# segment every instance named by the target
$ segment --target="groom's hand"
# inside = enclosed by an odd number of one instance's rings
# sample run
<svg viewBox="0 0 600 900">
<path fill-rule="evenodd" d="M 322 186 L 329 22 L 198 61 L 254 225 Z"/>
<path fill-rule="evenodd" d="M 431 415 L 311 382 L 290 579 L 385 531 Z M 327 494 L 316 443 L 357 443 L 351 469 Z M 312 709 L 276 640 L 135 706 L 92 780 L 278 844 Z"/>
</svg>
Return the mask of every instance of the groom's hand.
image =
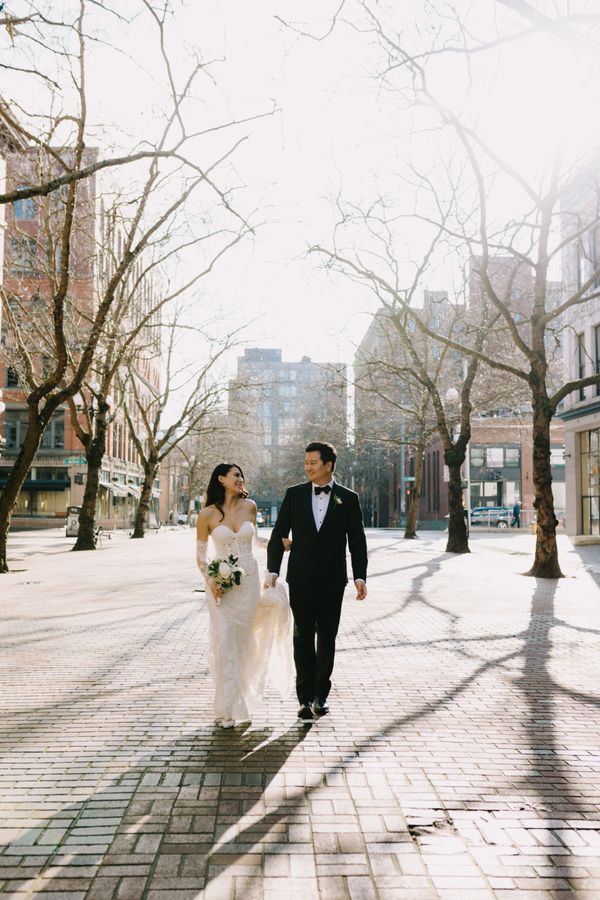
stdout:
<svg viewBox="0 0 600 900">
<path fill-rule="evenodd" d="M 357 593 L 356 596 L 356 600 L 360 601 L 364 600 L 367 596 L 367 587 L 365 581 L 361 579 L 356 579 L 354 583 L 355 583 Z"/>
</svg>

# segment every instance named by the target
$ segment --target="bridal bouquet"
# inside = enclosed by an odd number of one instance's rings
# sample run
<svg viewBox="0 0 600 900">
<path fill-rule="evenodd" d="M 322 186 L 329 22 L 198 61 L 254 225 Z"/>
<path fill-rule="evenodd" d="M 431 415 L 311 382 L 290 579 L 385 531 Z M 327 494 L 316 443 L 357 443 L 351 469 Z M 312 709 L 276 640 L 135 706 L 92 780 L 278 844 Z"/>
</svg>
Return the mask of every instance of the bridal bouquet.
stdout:
<svg viewBox="0 0 600 900">
<path fill-rule="evenodd" d="M 235 585 L 239 585 L 245 575 L 245 570 L 237 565 L 238 558 L 231 555 L 225 559 L 215 559 L 210 562 L 207 569 L 208 576 L 212 582 L 224 592 L 228 591 Z M 216 598 L 217 605 L 220 598 Z"/>
</svg>

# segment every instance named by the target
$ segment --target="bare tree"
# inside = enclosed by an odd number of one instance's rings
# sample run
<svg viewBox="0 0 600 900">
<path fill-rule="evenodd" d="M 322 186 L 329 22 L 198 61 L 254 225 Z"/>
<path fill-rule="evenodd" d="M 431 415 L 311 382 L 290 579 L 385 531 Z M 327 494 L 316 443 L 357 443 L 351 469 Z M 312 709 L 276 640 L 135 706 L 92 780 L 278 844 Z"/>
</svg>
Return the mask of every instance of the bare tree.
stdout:
<svg viewBox="0 0 600 900">
<path fill-rule="evenodd" d="M 90 404 L 82 397 L 84 416 L 77 418 L 74 402 L 71 398 L 72 414 L 76 432 L 85 450 L 87 465 L 86 487 L 79 522 L 79 531 L 74 550 L 89 550 L 95 547 L 95 521 L 101 466 L 106 450 L 108 426 L 116 422 L 122 403 L 111 401 L 111 392 L 117 390 L 117 373 L 121 367 L 130 372 L 141 372 L 146 381 L 158 388 L 161 376 L 161 313 L 197 287 L 199 282 L 209 274 L 218 260 L 246 234 L 244 228 L 230 234 L 224 229 L 210 230 L 198 236 L 168 234 L 163 242 L 165 246 L 162 252 L 155 248 L 155 258 L 140 259 L 128 278 L 122 284 L 108 319 L 91 368 L 92 375 L 87 384 L 88 397 L 93 397 L 95 416 L 90 415 Z M 106 268 L 105 285 L 110 279 L 110 275 L 119 265 L 118 248 L 125 245 L 129 223 L 122 222 L 123 228 L 116 233 L 114 208 L 105 217 L 111 224 L 102 232 L 106 245 L 102 250 Z M 199 271 L 193 271 L 185 282 L 174 286 L 167 283 L 161 272 L 171 259 L 180 255 L 183 250 L 193 250 L 203 264 Z M 218 243 L 207 260 L 202 257 L 207 255 L 205 244 Z M 145 392 L 141 384 L 138 390 Z"/>
<path fill-rule="evenodd" d="M 152 489 L 162 462 L 174 451 L 191 440 L 213 430 L 215 416 L 223 401 L 225 385 L 217 369 L 217 363 L 234 345 L 236 337 L 235 332 L 219 342 L 207 342 L 205 333 L 200 329 L 195 329 L 198 338 L 208 348 L 199 362 L 180 364 L 178 342 L 184 332 L 189 337 L 190 327 L 183 328 L 176 313 L 173 320 L 162 325 L 168 337 L 164 357 L 164 388 L 151 383 L 133 363 L 129 368 L 129 377 L 120 383 L 126 421 L 144 473 L 144 479 L 134 524 L 133 538 L 144 538 Z M 168 412 L 169 405 L 175 403 L 178 407 L 177 413 Z"/>
<path fill-rule="evenodd" d="M 418 206 L 397 216 L 395 225 L 412 223 L 429 229 L 428 244 L 410 282 L 414 285 L 423 275 L 441 244 L 459 260 L 473 259 L 481 288 L 482 307 L 487 306 L 489 324 L 494 324 L 494 335 L 478 345 L 479 331 L 451 337 L 425 324 L 411 302 L 411 291 L 402 288 L 399 272 L 402 266 L 397 254 L 372 252 L 374 214 L 367 216 L 357 254 L 343 253 L 337 245 L 329 257 L 342 262 L 350 276 L 368 283 L 383 297 L 390 308 L 404 312 L 428 336 L 526 387 L 533 412 L 533 475 L 537 521 L 535 557 L 529 574 L 541 577 L 560 577 L 550 461 L 550 424 L 560 402 L 572 392 L 600 382 L 600 373 L 557 383 L 552 359 L 566 313 L 597 300 L 600 263 L 590 265 L 579 285 L 558 301 L 551 274 L 553 265 L 568 248 L 589 240 L 594 244 L 599 215 L 592 210 L 586 218 L 573 213 L 569 225 L 560 234 L 561 206 L 575 170 L 561 155 L 534 181 L 524 176 L 492 146 L 465 112 L 457 113 L 437 98 L 429 76 L 440 49 L 407 44 L 392 24 L 387 28 L 383 21 L 384 10 L 362 1 L 359 5 L 382 50 L 383 63 L 380 80 L 405 108 L 407 98 L 412 110 L 420 105 L 449 137 L 445 159 L 439 159 L 428 175 L 418 175 L 419 186 L 426 184 L 434 198 L 426 212 Z M 523 267 L 532 278 L 528 303 L 517 307 L 513 296 L 501 293 L 494 282 L 494 264 L 499 255 L 510 259 L 514 267 Z M 518 206 L 506 215 L 500 202 L 508 193 L 518 197 Z M 511 350 L 507 357 L 501 350 L 509 343 Z M 461 37 L 468 43 L 465 27 Z"/>
<path fill-rule="evenodd" d="M 88 298 L 84 304 L 73 304 L 72 294 L 77 267 L 86 266 L 85 277 L 90 281 L 97 260 L 83 219 L 92 220 L 95 200 L 95 181 L 90 169 L 96 155 L 86 149 L 89 140 L 86 55 L 88 43 L 84 22 L 88 2 L 80 0 L 77 21 L 66 30 L 74 46 L 57 55 L 65 68 L 64 79 L 73 81 L 74 109 L 54 112 L 51 104 L 39 118 L 46 123 L 44 138 L 10 121 L 11 130 L 30 145 L 8 156 L 13 188 L 17 188 L 24 168 L 27 183 L 44 188 L 37 193 L 49 232 L 24 236 L 19 252 L 28 252 L 20 272 L 0 289 L 4 315 L 3 338 L 9 359 L 17 359 L 22 375 L 21 386 L 28 417 L 26 431 L 0 498 L 0 572 L 8 571 L 7 540 L 12 512 L 45 430 L 56 411 L 81 390 L 124 285 L 134 277 L 135 266 L 142 253 L 160 248 L 165 252 L 175 219 L 181 216 L 192 195 L 203 193 L 207 221 L 210 213 L 231 218 L 239 232 L 251 228 L 234 207 L 230 194 L 216 183 L 217 169 L 224 168 L 244 137 L 236 138 L 216 152 L 206 165 L 199 164 L 197 153 L 187 160 L 184 155 L 190 141 L 216 129 L 192 133 L 186 126 L 187 103 L 205 67 L 196 59 L 179 86 L 165 48 L 165 11 L 160 16 L 145 0 L 141 3 L 154 22 L 171 105 L 162 122 L 149 160 L 136 162 L 136 172 L 130 171 L 129 214 L 125 238 L 99 298 Z M 53 260 L 46 278 L 40 280 L 51 327 L 46 339 L 46 361 L 40 360 L 39 345 L 31 342 L 22 324 L 28 320 L 35 300 L 30 293 L 31 258 L 42 244 L 52 248 Z M 100 429 L 107 410 L 100 393 L 95 427 Z M 57 185 L 54 180 L 63 173 L 76 175 Z M 222 131 L 238 123 L 225 122 L 218 126 Z M 198 237 L 190 226 L 190 245 Z M 164 158 L 169 145 L 177 149 Z"/>
</svg>

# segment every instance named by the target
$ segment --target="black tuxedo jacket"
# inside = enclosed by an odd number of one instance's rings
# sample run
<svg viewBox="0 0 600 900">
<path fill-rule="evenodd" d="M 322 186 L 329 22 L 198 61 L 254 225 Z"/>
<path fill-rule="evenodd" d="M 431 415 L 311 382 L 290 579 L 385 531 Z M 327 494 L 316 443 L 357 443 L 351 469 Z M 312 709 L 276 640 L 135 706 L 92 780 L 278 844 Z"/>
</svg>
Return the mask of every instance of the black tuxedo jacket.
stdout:
<svg viewBox="0 0 600 900">
<path fill-rule="evenodd" d="M 312 505 L 313 485 L 309 482 L 290 487 L 285 494 L 268 546 L 268 571 L 279 574 L 284 551 L 282 539 L 288 537 L 291 530 L 293 542 L 288 564 L 286 581 L 295 585 L 306 583 L 315 576 L 326 586 L 344 586 L 348 581 L 346 565 L 346 541 L 349 545 L 354 579 L 366 579 L 367 567 L 367 548 L 358 494 L 334 482 L 326 514 L 320 529 L 316 528 Z"/>
</svg>

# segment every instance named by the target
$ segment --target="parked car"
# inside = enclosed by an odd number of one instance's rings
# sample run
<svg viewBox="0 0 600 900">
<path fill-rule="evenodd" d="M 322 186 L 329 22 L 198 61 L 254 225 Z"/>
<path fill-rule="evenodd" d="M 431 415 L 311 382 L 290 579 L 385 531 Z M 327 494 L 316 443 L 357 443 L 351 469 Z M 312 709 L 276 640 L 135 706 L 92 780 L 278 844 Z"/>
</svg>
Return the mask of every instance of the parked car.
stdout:
<svg viewBox="0 0 600 900">
<path fill-rule="evenodd" d="M 512 517 L 512 508 L 497 506 L 489 506 L 487 507 L 477 507 L 472 509 L 470 521 L 472 526 L 488 526 L 505 529 L 509 527 Z"/>
</svg>

